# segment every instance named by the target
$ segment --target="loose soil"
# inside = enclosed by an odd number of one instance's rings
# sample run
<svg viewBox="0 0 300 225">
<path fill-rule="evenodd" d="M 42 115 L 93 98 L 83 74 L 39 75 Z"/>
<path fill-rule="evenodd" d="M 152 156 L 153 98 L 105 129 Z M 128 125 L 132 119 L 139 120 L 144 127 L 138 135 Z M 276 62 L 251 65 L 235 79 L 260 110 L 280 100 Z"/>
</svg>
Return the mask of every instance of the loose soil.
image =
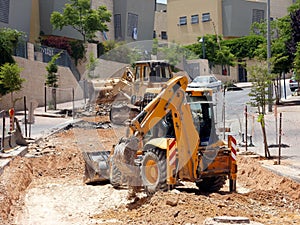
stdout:
<svg viewBox="0 0 300 225">
<path fill-rule="evenodd" d="M 238 182 L 237 193 L 228 193 L 228 184 L 220 191 L 216 193 L 200 193 L 193 183 L 185 182 L 174 190 L 167 192 L 159 192 L 150 198 L 141 193 L 135 200 L 127 200 L 127 188 L 115 189 L 108 183 L 103 183 L 96 185 L 87 185 L 83 182 L 84 170 L 84 162 L 82 151 L 92 151 L 96 149 L 110 149 L 126 131 L 120 128 L 92 129 L 82 126 L 72 126 L 51 136 L 40 142 L 30 145 L 28 153 L 25 157 L 17 157 L 12 160 L 9 166 L 5 168 L 0 181 L 0 203 L 1 207 L 0 224 L 27 225 L 41 224 L 46 225 L 54 224 L 58 225 L 89 224 L 203 224 L 206 218 L 218 216 L 242 216 L 264 224 L 300 224 L 300 184 L 287 178 L 276 175 L 262 167 L 260 162 L 261 158 L 238 155 Z M 105 117 L 90 118 L 83 118 L 87 122 L 105 122 L 109 118 Z"/>
</svg>

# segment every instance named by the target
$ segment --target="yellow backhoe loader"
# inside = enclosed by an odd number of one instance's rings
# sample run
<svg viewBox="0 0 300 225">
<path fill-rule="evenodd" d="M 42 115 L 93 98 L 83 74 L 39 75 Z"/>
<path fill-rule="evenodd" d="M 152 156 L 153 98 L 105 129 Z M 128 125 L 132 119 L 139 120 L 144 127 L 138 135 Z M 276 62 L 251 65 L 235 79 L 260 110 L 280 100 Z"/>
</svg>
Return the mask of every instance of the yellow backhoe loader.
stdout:
<svg viewBox="0 0 300 225">
<path fill-rule="evenodd" d="M 130 131 L 128 137 L 122 138 L 112 151 L 106 153 L 106 159 L 101 159 L 94 156 L 98 153 L 88 153 L 85 155 L 86 161 L 86 173 L 87 179 L 96 174 L 99 175 L 100 180 L 108 178 L 114 187 L 125 184 L 131 187 L 142 189 L 150 195 L 160 190 L 167 190 L 173 187 L 180 181 L 188 181 L 195 182 L 198 187 L 203 191 L 217 191 L 224 185 L 227 178 L 229 178 L 229 187 L 230 191 L 235 191 L 236 187 L 237 165 L 233 153 L 236 153 L 223 140 L 219 140 L 216 132 L 214 120 L 212 100 L 212 89 L 201 90 L 187 89 L 188 79 L 183 76 L 171 78 L 162 89 L 158 93 L 131 122 L 129 126 Z M 96 168 L 91 168 L 92 160 L 96 161 L 97 171 L 90 174 Z"/>
</svg>

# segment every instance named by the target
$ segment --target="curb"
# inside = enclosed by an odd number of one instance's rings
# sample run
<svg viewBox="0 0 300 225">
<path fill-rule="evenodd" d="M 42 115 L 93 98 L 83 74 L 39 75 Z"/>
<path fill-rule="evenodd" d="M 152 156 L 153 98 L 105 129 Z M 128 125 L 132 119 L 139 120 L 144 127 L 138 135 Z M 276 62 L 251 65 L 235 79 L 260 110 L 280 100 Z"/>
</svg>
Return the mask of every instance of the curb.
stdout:
<svg viewBox="0 0 300 225">
<path fill-rule="evenodd" d="M 72 124 L 76 123 L 80 121 L 82 121 L 82 119 L 72 119 L 72 121 L 67 121 L 63 123 L 58 125 L 58 126 L 53 128 L 47 133 L 40 137 L 35 138 L 33 142 L 34 143 L 36 143 L 44 139 L 45 138 L 46 138 L 62 130 L 70 124 Z"/>
<path fill-rule="evenodd" d="M 287 177 L 299 183 L 300 183 L 300 174 L 299 170 L 293 169 L 293 168 L 289 166 L 277 165 L 273 165 L 277 167 L 275 168 L 273 168 L 273 166 L 262 163 L 261 165 L 265 168 L 280 176 L 285 177 Z M 284 173 L 280 171 L 289 171 L 289 173 Z"/>
</svg>

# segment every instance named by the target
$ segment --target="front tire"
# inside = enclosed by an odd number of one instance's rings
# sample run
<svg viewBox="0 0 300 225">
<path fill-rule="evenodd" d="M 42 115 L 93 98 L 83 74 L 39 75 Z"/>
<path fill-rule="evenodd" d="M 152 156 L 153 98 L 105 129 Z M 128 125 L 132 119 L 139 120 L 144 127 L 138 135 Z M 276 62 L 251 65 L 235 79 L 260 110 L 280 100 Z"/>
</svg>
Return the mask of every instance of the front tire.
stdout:
<svg viewBox="0 0 300 225">
<path fill-rule="evenodd" d="M 151 149 L 147 152 L 145 154 L 142 161 L 141 168 L 141 173 L 142 183 L 147 194 L 151 195 L 160 190 L 162 191 L 166 191 L 167 189 L 167 182 L 166 184 L 167 177 L 166 156 L 166 151 L 158 148 L 154 148 L 156 149 Z"/>
<path fill-rule="evenodd" d="M 225 176 L 217 176 L 215 177 L 211 177 L 201 178 L 203 179 L 199 182 L 196 182 L 196 184 L 200 191 L 209 192 L 216 192 L 220 190 L 224 185 L 226 182 L 227 177 Z"/>
</svg>

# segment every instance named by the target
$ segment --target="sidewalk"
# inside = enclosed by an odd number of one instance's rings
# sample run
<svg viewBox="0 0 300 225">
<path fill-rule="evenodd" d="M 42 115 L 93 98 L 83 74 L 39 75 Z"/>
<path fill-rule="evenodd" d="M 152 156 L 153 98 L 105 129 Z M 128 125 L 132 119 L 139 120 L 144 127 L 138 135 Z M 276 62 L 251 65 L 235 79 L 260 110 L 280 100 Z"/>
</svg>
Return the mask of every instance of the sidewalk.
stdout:
<svg viewBox="0 0 300 225">
<path fill-rule="evenodd" d="M 279 120 L 279 113 L 284 111 L 284 118 L 289 121 L 283 124 L 286 130 L 283 130 L 282 144 L 287 144 L 290 146 L 287 148 L 281 147 L 281 153 L 280 166 L 278 163 L 278 156 L 279 146 L 274 148 L 269 148 L 269 150 L 273 159 L 267 160 L 260 160 L 262 166 L 281 176 L 287 177 L 295 181 L 300 183 L 300 157 L 296 157 L 294 153 L 297 151 L 299 145 L 298 140 L 299 133 L 291 133 L 285 134 L 284 132 L 288 130 L 295 129 L 300 130 L 300 96 L 291 95 L 286 98 L 281 98 L 281 105 L 277 105 L 278 118 Z M 264 152 L 263 147 L 254 146 L 256 147 L 248 147 L 248 153 L 254 153 L 258 156 L 264 156 Z M 269 121 L 274 119 L 274 106 L 273 108 L 273 112 L 265 114 L 265 119 L 269 119 Z M 245 147 L 239 147 L 242 151 L 241 155 L 245 153 Z M 273 140 L 268 139 L 269 146 Z M 288 113 L 288 119 L 286 117 Z M 255 157 L 254 155 L 250 157 Z"/>
</svg>

